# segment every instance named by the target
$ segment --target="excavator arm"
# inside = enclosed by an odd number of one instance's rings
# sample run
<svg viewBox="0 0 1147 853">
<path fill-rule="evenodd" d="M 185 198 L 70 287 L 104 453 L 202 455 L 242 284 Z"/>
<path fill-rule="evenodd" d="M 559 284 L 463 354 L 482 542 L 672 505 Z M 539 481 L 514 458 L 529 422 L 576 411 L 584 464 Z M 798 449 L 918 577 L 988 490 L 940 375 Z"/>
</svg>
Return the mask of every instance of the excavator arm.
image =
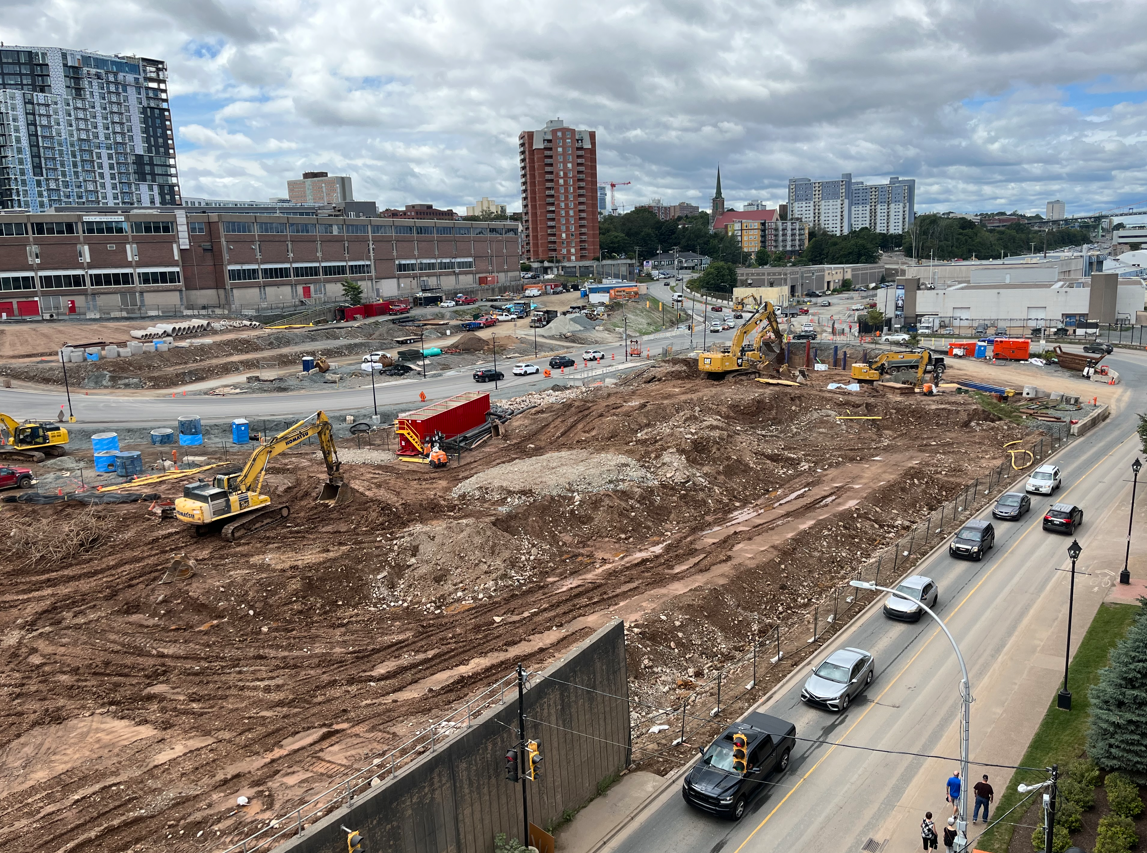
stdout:
<svg viewBox="0 0 1147 853">
<path fill-rule="evenodd" d="M 750 318 L 737 328 L 727 352 L 716 343 L 711 351 L 700 353 L 698 366 L 701 371 L 710 374 L 722 374 L 747 367 L 746 361 L 759 363 L 767 361 L 778 367 L 783 337 L 772 303 L 766 301 L 761 303 Z M 771 353 L 766 332 L 771 332 L 776 342 L 776 351 Z M 752 338 L 752 343 L 746 347 L 746 341 Z"/>
<path fill-rule="evenodd" d="M 275 457 L 311 437 L 317 435 L 327 471 L 327 479 L 320 494 L 319 501 L 337 504 L 343 502 L 341 467 L 334 442 L 332 426 L 324 412 L 320 411 L 285 430 L 256 451 L 250 458 L 235 482 L 235 491 L 260 492 L 268 463 Z"/>
</svg>

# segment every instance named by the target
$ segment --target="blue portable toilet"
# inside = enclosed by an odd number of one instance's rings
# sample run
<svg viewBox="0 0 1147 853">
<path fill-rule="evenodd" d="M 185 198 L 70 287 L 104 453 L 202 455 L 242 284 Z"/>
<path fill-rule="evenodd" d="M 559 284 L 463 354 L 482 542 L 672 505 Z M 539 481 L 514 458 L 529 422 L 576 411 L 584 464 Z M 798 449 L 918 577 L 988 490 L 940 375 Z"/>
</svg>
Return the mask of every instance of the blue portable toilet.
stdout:
<svg viewBox="0 0 1147 853">
<path fill-rule="evenodd" d="M 179 444 L 182 446 L 201 446 L 203 442 L 202 425 L 199 417 L 189 416 L 178 418 L 179 438 Z"/>
<path fill-rule="evenodd" d="M 982 340 L 977 342 L 975 346 L 974 357 L 978 359 L 986 358 L 987 350 L 988 344 Z"/>
<path fill-rule="evenodd" d="M 302 356 L 302 368 L 304 372 L 309 372 L 315 368 L 315 358 L 311 356 Z"/>
<path fill-rule="evenodd" d="M 249 422 L 245 419 L 236 419 L 232 421 L 232 439 L 234 444 L 241 445 L 249 443 Z"/>
</svg>

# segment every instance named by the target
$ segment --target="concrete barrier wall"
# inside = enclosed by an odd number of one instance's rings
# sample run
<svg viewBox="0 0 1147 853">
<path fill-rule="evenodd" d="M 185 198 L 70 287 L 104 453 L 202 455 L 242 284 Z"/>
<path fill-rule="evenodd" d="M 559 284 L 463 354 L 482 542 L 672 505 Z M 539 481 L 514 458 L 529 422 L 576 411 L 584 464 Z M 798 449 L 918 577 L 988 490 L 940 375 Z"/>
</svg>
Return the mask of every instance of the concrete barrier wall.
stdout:
<svg viewBox="0 0 1147 853">
<path fill-rule="evenodd" d="M 505 705 L 485 714 L 473 727 L 384 782 L 348 808 L 342 808 L 275 849 L 276 853 L 346 853 L 344 825 L 361 833 L 369 853 L 491 853 L 496 833 L 521 838 L 523 831 L 521 788 L 505 779 L 505 754 L 517 741 L 517 694 L 508 688 Z M 530 822 L 543 827 L 560 818 L 564 809 L 579 807 L 596 795 L 598 783 L 627 766 L 631 752 L 629 710 L 623 622 L 617 621 L 605 627 L 538 678 L 532 678 L 525 696 L 526 738 L 541 741 L 541 780 L 527 783 Z"/>
<path fill-rule="evenodd" d="M 1071 434 L 1077 436 L 1083 435 L 1091 430 L 1107 419 L 1110 413 L 1109 406 L 1102 405 L 1089 415 L 1075 424 L 1071 425 L 1070 430 Z"/>
</svg>

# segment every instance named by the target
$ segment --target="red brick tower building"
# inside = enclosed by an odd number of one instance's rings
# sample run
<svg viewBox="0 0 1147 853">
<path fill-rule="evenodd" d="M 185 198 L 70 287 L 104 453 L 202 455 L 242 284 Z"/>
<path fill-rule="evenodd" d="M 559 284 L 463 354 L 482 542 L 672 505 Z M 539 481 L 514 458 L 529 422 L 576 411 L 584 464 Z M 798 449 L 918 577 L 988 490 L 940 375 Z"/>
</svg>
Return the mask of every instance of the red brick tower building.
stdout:
<svg viewBox="0 0 1147 853">
<path fill-rule="evenodd" d="M 588 261 L 599 257 L 599 241 L 597 192 L 596 132 L 569 128 L 558 119 L 548 122 L 543 130 L 521 132 L 519 139 L 519 151 L 523 220 L 523 251 L 528 260 Z"/>
</svg>

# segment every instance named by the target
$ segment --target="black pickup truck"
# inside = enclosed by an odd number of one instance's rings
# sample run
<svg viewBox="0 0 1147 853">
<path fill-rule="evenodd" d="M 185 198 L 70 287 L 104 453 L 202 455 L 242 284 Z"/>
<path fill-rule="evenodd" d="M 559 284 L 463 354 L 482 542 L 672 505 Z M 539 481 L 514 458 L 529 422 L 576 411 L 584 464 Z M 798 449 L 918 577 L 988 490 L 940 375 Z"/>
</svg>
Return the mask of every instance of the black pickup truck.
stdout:
<svg viewBox="0 0 1147 853">
<path fill-rule="evenodd" d="M 795 741 L 796 728 L 794 724 L 760 712 L 750 712 L 743 720 L 733 723 L 707 748 L 701 748 L 702 759 L 688 772 L 683 784 L 682 795 L 688 804 L 703 811 L 737 820 L 743 816 L 749 802 L 768 787 L 771 780 L 787 770 Z"/>
</svg>

